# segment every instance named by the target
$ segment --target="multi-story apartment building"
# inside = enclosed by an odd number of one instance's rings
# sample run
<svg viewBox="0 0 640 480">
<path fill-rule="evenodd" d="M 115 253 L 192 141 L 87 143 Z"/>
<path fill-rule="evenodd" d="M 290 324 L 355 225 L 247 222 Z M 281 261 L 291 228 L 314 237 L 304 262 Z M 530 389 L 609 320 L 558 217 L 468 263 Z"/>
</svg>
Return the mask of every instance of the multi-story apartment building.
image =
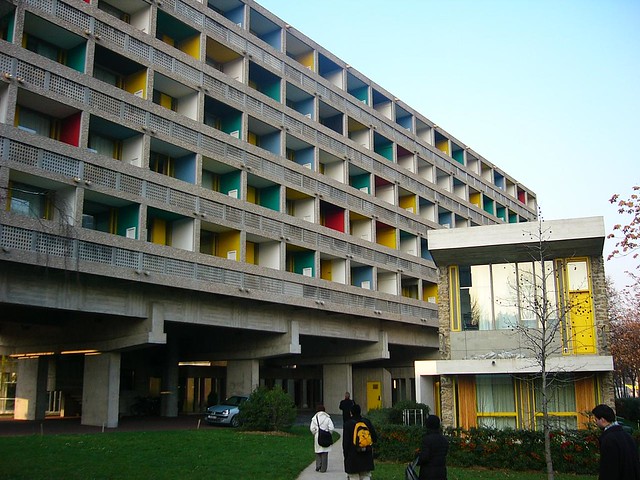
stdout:
<svg viewBox="0 0 640 480">
<path fill-rule="evenodd" d="M 426 235 L 435 229 L 471 230 L 482 225 L 536 220 L 536 197 L 530 190 L 389 92 L 251 0 L 0 0 L 0 193 L 4 207 L 0 213 L 0 353 L 4 354 L 2 396 L 15 398 L 15 405 L 3 406 L 18 418 L 41 418 L 46 412 L 81 413 L 83 423 L 114 427 L 138 396 L 160 396 L 163 415 L 200 411 L 215 397 L 251 391 L 258 384 L 282 386 L 302 409 L 323 401 L 333 412 L 347 389 L 367 409 L 415 396 L 414 361 L 439 358 L 438 273 Z"/>
</svg>

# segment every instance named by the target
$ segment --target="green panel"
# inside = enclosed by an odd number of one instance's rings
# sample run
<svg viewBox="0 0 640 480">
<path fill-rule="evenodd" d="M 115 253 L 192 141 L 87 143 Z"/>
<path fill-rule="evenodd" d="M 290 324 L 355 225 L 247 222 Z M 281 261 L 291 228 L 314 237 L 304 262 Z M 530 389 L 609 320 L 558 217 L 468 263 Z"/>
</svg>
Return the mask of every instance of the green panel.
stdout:
<svg viewBox="0 0 640 480">
<path fill-rule="evenodd" d="M 280 185 L 273 185 L 275 186 L 263 188 L 259 190 L 259 204 L 264 207 L 271 209 L 275 211 L 280 211 Z"/>
<path fill-rule="evenodd" d="M 1 38 L 11 43 L 13 40 L 15 25 L 15 13 L 16 12 L 12 11 L 0 20 L 0 32 L 4 33 Z"/>
<path fill-rule="evenodd" d="M 122 207 L 118 210 L 118 217 L 117 234 L 121 236 L 126 236 L 126 232 L 127 228 L 134 227 L 136 228 L 136 235 L 139 236 L 139 208 L 137 204 L 133 204 Z"/>
<path fill-rule="evenodd" d="M 242 116 L 240 112 L 235 112 L 227 115 L 221 119 L 221 130 L 228 134 L 235 131 L 241 132 Z"/>
<path fill-rule="evenodd" d="M 304 251 L 300 252 L 296 252 L 292 254 L 293 258 L 293 272 L 299 274 L 303 274 L 303 269 L 308 268 L 312 268 L 312 276 L 315 276 L 315 255 L 313 251 Z"/>
<path fill-rule="evenodd" d="M 240 192 L 241 172 L 238 170 L 236 170 L 220 176 L 220 192 L 226 195 L 232 190 L 238 190 L 238 194 Z"/>
<path fill-rule="evenodd" d="M 463 164 L 464 164 L 464 151 L 462 150 L 457 150 L 453 152 L 452 156 L 458 163 Z"/>
<path fill-rule="evenodd" d="M 67 66 L 79 72 L 84 73 L 85 69 L 86 51 L 86 43 L 83 42 L 79 45 L 67 51 Z"/>
<path fill-rule="evenodd" d="M 278 102 L 280 102 L 280 80 L 269 84 L 265 84 L 262 90 L 262 94 L 263 93 Z"/>
<path fill-rule="evenodd" d="M 492 214 L 494 214 L 494 201 L 488 197 L 484 197 L 483 200 L 483 208 L 485 212 Z"/>
<path fill-rule="evenodd" d="M 368 88 L 369 87 L 365 86 L 363 87 L 351 90 L 348 92 L 359 100 L 366 104 L 368 104 Z"/>
<path fill-rule="evenodd" d="M 366 186 L 369 190 L 369 193 L 371 193 L 370 176 L 369 174 L 360 174 L 362 175 L 352 176 L 350 182 L 353 187 L 359 190 Z"/>
<path fill-rule="evenodd" d="M 390 143 L 379 146 L 378 145 L 375 149 L 376 153 L 377 153 L 382 156 L 389 160 L 393 161 L 393 144 Z"/>
</svg>

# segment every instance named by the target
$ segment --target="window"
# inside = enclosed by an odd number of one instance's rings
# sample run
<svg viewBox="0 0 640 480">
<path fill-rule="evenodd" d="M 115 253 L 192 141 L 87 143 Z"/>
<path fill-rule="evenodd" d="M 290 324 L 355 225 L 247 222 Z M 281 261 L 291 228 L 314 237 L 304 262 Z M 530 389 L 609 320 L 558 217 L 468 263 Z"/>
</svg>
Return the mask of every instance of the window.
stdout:
<svg viewBox="0 0 640 480">
<path fill-rule="evenodd" d="M 479 427 L 503 428 L 517 428 L 515 398 L 515 391 L 512 377 L 508 375 L 477 375 L 476 381 L 477 419 Z"/>
<path fill-rule="evenodd" d="M 34 218 L 50 219 L 50 192 L 45 190 L 28 185 L 13 182 L 10 186 L 8 210 L 23 215 Z"/>
<path fill-rule="evenodd" d="M 453 330 L 492 330 L 509 329 L 516 326 L 537 327 L 538 319 L 552 320 L 557 317 L 555 281 L 553 262 L 544 262 L 544 271 L 539 262 L 526 262 L 468 266 L 462 265 L 457 268 L 459 303 L 459 315 L 461 326 Z M 456 318 L 458 304 L 452 310 Z M 457 326 L 458 319 L 454 318 L 453 325 Z M 456 275 L 456 269 L 451 269 L 452 275 Z M 541 298 L 546 298 L 546 302 L 540 302 Z"/>
<path fill-rule="evenodd" d="M 571 376 L 567 375 L 555 375 L 547 388 L 548 410 L 550 416 L 551 428 L 565 430 L 578 428 L 575 382 Z M 536 427 L 537 431 L 542 429 L 542 423 L 541 419 L 543 410 L 541 388 L 541 379 L 537 379 L 535 383 L 535 389 Z"/>
</svg>

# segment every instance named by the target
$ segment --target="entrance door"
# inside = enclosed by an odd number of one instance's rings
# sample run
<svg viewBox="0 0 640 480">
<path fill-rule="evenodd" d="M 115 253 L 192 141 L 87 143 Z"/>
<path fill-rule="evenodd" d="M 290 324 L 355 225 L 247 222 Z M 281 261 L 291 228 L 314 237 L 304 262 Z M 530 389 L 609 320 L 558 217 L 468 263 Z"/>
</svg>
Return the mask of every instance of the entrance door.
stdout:
<svg viewBox="0 0 640 480">
<path fill-rule="evenodd" d="M 367 382 L 367 411 L 378 409 L 382 407 L 381 391 L 381 382 Z"/>
</svg>

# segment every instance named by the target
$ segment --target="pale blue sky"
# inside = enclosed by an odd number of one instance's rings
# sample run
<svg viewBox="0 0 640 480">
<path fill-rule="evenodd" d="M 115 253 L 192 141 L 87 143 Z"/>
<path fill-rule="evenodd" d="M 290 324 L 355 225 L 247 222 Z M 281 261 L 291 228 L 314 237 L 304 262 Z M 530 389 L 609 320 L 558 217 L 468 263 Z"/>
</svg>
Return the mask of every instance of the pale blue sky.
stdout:
<svg viewBox="0 0 640 480">
<path fill-rule="evenodd" d="M 613 193 L 629 194 L 632 185 L 640 183 L 640 155 L 633 142 L 640 136 L 640 0 L 258 0 L 260 4 L 409 105 L 535 192 L 544 218 L 549 219 L 604 215 L 607 232 L 622 219 L 608 201 Z M 607 272 L 621 287 L 626 281 L 623 271 L 636 265 L 629 260 L 619 260 L 606 263 Z M 609 241 L 605 246 L 605 257 L 614 246 Z"/>
</svg>

